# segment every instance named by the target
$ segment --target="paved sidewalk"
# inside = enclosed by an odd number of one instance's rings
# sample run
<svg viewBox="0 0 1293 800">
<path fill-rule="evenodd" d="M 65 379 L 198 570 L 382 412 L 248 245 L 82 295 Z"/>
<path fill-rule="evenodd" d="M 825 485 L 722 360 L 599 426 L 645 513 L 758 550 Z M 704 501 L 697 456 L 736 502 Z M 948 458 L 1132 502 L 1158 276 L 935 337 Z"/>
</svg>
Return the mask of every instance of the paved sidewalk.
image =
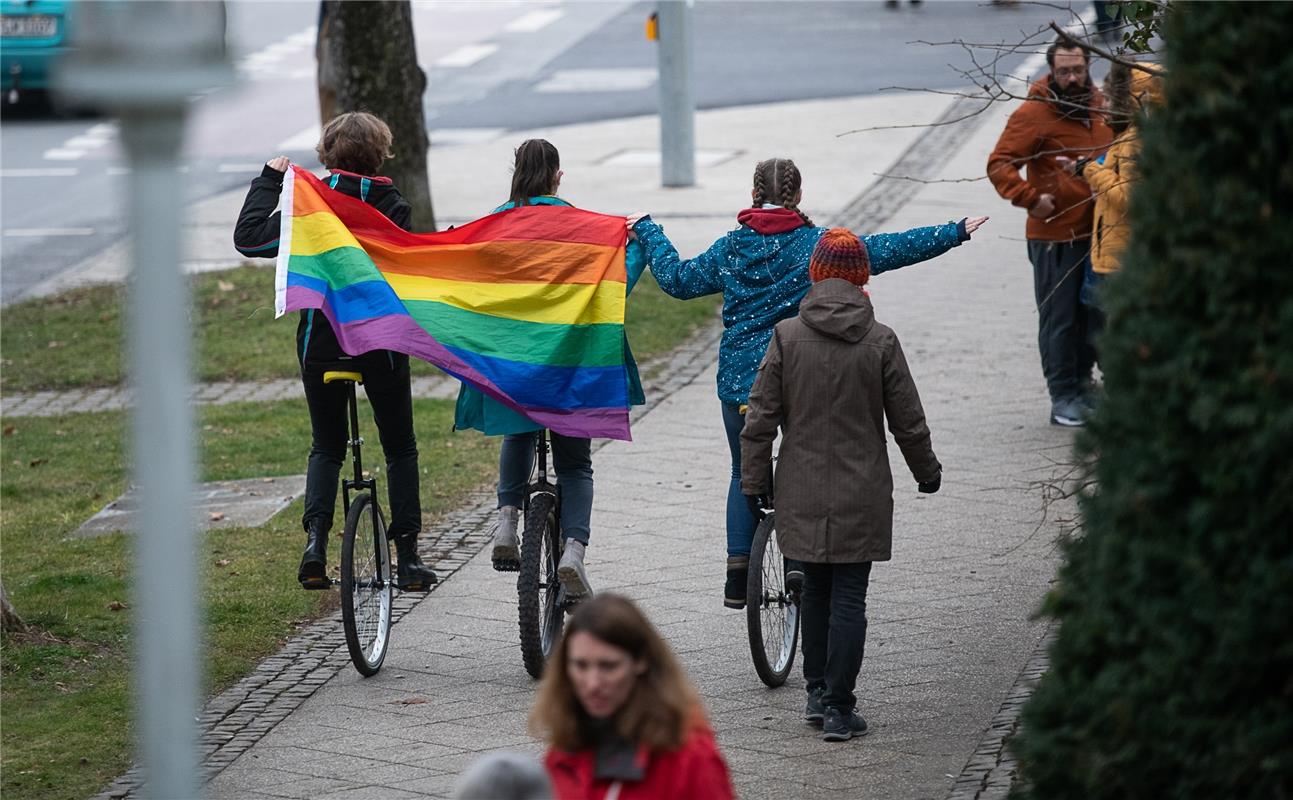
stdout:
<svg viewBox="0 0 1293 800">
<path fill-rule="evenodd" d="M 6 417 L 28 416 L 45 417 L 76 413 L 122 410 L 131 404 L 131 390 L 120 387 L 58 391 L 45 391 L 29 393 L 7 393 L 0 397 L 0 414 Z M 238 402 L 268 402 L 299 399 L 303 396 L 300 378 L 237 382 L 227 381 L 198 384 L 193 387 L 191 398 L 195 404 L 221 405 Z M 444 375 L 438 374 L 413 378 L 411 387 L 414 398 L 452 399 L 457 395 L 459 382 Z"/>
</svg>

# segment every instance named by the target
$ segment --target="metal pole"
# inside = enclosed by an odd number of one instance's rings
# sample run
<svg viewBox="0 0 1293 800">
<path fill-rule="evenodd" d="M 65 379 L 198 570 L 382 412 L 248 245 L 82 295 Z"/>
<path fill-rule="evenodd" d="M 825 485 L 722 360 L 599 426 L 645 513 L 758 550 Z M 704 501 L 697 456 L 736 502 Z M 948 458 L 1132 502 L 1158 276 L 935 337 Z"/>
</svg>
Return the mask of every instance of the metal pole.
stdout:
<svg viewBox="0 0 1293 800">
<path fill-rule="evenodd" d="M 185 120 L 194 93 L 229 82 L 231 75 L 224 48 L 225 10 L 220 2 L 98 2 L 79 5 L 72 53 L 58 78 L 58 87 L 70 96 L 120 113 L 122 141 L 130 161 L 129 224 L 135 259 L 129 286 L 131 372 L 134 397 L 132 452 L 134 478 L 140 489 L 139 519 L 134 542 L 135 660 L 133 671 L 138 754 L 144 774 L 143 795 L 156 798 L 199 798 L 203 792 L 198 756 L 198 712 L 202 670 L 199 606 L 201 583 L 196 560 L 192 496 L 195 473 L 193 417 L 189 400 L 190 376 L 189 286 L 181 268 L 184 188 L 177 168 Z"/>
<path fill-rule="evenodd" d="M 181 264 L 182 205 L 175 200 L 186 195 L 177 170 L 185 109 L 176 107 L 163 112 L 126 114 L 121 121 L 121 137 L 131 160 L 129 221 L 133 235 L 135 271 L 130 288 L 130 341 L 134 371 L 133 461 L 135 478 L 141 489 L 139 525 L 134 555 L 137 620 L 135 676 L 141 751 L 148 795 L 158 798 L 198 797 L 201 792 L 196 751 L 200 665 L 197 602 L 202 586 L 196 566 L 192 496 L 194 480 L 193 418 L 188 400 L 190 380 L 189 290 Z"/>
<path fill-rule="evenodd" d="M 683 0 L 660 0 L 658 5 L 659 37 L 658 48 L 660 104 L 662 184 L 666 187 L 685 187 L 695 185 L 694 101 L 690 77 L 691 70 L 690 3 Z"/>
</svg>

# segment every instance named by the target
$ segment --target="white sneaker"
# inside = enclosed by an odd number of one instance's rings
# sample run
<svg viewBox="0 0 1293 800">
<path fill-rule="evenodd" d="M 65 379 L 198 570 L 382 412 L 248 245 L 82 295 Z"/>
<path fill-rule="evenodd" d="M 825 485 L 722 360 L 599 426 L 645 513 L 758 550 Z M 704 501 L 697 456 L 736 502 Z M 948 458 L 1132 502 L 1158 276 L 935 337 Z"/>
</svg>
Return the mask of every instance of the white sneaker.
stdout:
<svg viewBox="0 0 1293 800">
<path fill-rule="evenodd" d="M 498 571 L 519 571 L 519 543 L 517 534 L 520 510 L 515 506 L 504 506 L 499 508 L 499 514 L 493 538 L 492 561 L 494 569 Z"/>
<path fill-rule="evenodd" d="M 585 545 L 577 540 L 567 539 L 557 570 L 558 579 L 571 598 L 576 598 L 591 594 L 591 589 L 584 566 Z"/>
</svg>

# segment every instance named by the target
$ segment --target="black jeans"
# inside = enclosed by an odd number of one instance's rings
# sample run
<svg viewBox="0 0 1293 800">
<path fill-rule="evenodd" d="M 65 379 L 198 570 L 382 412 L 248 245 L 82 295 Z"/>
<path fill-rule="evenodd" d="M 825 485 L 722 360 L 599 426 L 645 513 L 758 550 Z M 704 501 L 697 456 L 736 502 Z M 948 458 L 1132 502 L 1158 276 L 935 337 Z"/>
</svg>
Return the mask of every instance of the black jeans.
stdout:
<svg viewBox="0 0 1293 800">
<path fill-rule="evenodd" d="M 341 383 L 323 384 L 323 372 L 342 369 L 362 372 L 365 388 L 386 460 L 386 479 L 390 513 L 387 535 L 393 539 L 420 533 L 421 519 L 417 449 L 413 425 L 408 355 L 381 350 L 373 351 L 343 362 L 321 363 L 307 362 L 302 371 L 302 380 L 311 418 L 312 441 L 307 470 L 303 526 L 307 531 L 313 521 L 320 521 L 326 531 L 332 527 L 340 470 L 347 456 L 348 416 L 346 386 Z"/>
<path fill-rule="evenodd" d="M 1033 267 L 1035 295 L 1039 318 L 1039 347 L 1043 371 L 1052 402 L 1075 399 L 1088 388 L 1095 359 L 1094 350 L 1087 337 L 1088 313 L 1081 300 L 1086 265 L 1090 252 L 1090 241 L 1058 242 L 1028 240 L 1028 254 Z"/>
<path fill-rule="evenodd" d="M 867 628 L 866 599 L 872 562 L 829 564 L 804 562 L 805 584 L 803 589 L 801 630 L 804 675 L 809 693 L 824 688 L 823 705 L 846 711 L 856 708 L 854 690 L 863 660 Z"/>
</svg>

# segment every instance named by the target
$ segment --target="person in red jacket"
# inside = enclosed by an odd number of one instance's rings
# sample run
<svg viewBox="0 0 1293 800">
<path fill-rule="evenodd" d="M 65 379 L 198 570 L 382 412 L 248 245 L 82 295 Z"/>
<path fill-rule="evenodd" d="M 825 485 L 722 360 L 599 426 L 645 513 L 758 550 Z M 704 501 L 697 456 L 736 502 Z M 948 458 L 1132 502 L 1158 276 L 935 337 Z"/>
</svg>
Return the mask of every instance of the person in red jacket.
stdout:
<svg viewBox="0 0 1293 800">
<path fill-rule="evenodd" d="M 669 647 L 634 603 L 614 594 L 600 594 L 578 605 L 567 624 L 565 636 L 552 655 L 530 717 L 531 731 L 550 746 L 544 762 L 558 800 L 646 800 L 653 797 L 674 800 L 731 800 L 734 796 L 728 769 L 707 723 L 697 695 Z"/>
</svg>

